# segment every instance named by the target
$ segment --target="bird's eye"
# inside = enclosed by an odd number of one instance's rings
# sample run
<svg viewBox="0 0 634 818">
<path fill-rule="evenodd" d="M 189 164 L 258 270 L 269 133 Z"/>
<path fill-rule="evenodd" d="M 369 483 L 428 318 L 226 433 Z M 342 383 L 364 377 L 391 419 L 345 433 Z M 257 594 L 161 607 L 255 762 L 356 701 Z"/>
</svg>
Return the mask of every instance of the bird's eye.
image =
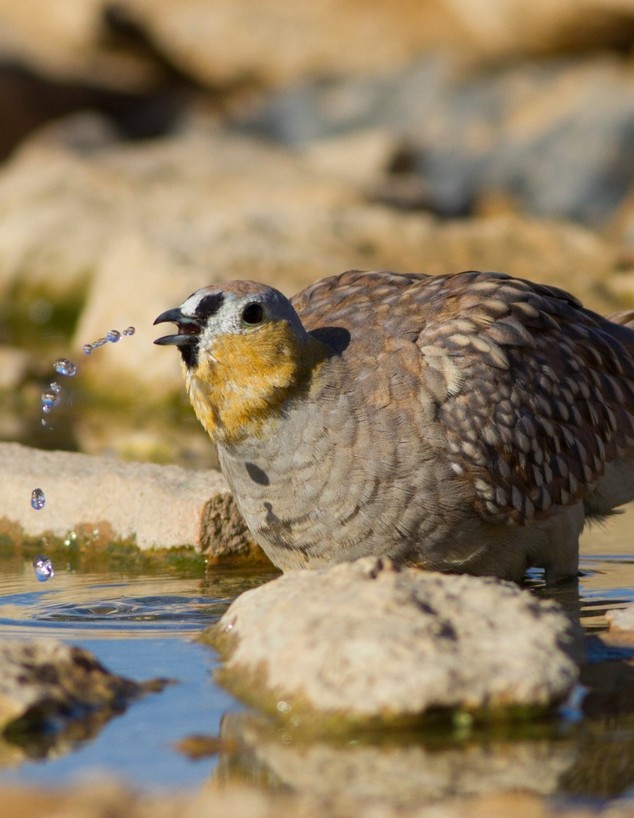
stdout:
<svg viewBox="0 0 634 818">
<path fill-rule="evenodd" d="M 258 303 L 249 303 L 243 310 L 241 318 L 243 323 L 246 325 L 253 326 L 262 322 L 264 316 L 262 305 Z"/>
</svg>

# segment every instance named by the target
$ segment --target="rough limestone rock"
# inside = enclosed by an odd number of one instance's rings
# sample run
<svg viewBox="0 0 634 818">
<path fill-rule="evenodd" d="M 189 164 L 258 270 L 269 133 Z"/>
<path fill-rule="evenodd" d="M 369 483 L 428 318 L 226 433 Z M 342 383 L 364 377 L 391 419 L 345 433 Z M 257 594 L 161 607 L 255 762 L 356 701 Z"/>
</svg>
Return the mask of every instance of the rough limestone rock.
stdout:
<svg viewBox="0 0 634 818">
<path fill-rule="evenodd" d="M 93 457 L 76 453 L 44 451 L 13 444 L 0 444 L 0 471 L 4 485 L 0 497 L 0 532 L 33 536 L 48 534 L 63 537 L 71 530 L 95 531 L 112 540 L 133 540 L 141 548 L 194 545 L 211 557 L 245 556 L 251 553 L 263 553 L 252 543 L 245 525 L 238 513 L 223 477 L 216 471 L 195 471 L 173 466 L 162 466 L 146 463 L 127 463 L 111 458 Z M 40 487 L 47 498 L 44 508 L 36 511 L 31 506 L 31 492 Z"/>
<path fill-rule="evenodd" d="M 51 639 L 24 641 L 2 639 L 0 646 L 0 733 L 17 722 L 28 722 L 31 728 L 44 728 L 59 725 L 59 720 L 80 718 L 100 710 L 112 713 L 119 711 L 131 700 L 152 687 L 111 673 L 87 650 Z"/>
<path fill-rule="evenodd" d="M 323 726 L 380 719 L 390 721 L 409 720 L 440 709 L 472 711 L 483 715 L 548 708 L 564 699 L 577 680 L 582 641 L 581 633 L 556 603 L 540 600 L 514 585 L 486 578 L 440 575 L 397 566 L 387 559 L 368 558 L 318 571 L 293 572 L 240 596 L 207 635 L 226 661 L 219 679 L 231 690 L 260 708 Z"/>
</svg>

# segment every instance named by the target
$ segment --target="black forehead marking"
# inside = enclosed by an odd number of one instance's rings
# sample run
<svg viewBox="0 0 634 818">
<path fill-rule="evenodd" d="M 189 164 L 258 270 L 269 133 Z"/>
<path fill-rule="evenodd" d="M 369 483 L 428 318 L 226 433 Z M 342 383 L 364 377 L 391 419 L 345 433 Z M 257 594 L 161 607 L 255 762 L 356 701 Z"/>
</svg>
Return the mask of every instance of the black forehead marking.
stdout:
<svg viewBox="0 0 634 818">
<path fill-rule="evenodd" d="M 224 295 L 221 293 L 215 293 L 204 296 L 198 304 L 195 310 L 195 317 L 201 320 L 205 320 L 218 312 L 224 300 Z"/>
</svg>

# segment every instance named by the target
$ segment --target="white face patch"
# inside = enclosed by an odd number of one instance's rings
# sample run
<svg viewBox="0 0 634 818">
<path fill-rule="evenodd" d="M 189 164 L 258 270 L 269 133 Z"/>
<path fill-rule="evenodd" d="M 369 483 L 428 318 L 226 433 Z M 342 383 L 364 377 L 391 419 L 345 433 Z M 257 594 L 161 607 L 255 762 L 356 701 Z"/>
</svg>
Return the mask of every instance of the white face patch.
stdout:
<svg viewBox="0 0 634 818">
<path fill-rule="evenodd" d="M 188 297 L 183 303 L 180 308 L 181 312 L 188 317 L 194 317 L 196 314 L 196 310 L 201 300 L 207 294 L 203 291 L 199 290 Z"/>
</svg>

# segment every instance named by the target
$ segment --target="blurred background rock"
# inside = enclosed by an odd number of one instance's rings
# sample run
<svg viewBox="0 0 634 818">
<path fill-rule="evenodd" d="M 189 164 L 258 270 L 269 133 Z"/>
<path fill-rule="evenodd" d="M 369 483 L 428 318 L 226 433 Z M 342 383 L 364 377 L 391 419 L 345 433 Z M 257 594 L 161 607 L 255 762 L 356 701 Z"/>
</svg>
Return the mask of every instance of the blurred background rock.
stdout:
<svg viewBox="0 0 634 818">
<path fill-rule="evenodd" d="M 0 1 L 0 439 L 207 467 L 212 461 L 211 447 L 185 402 L 177 356 L 153 346 L 152 318 L 204 284 L 241 276 L 266 281 L 290 294 L 318 277 L 354 267 L 442 273 L 471 268 L 495 269 L 563 286 L 603 312 L 634 305 L 634 0 L 393 0 L 316 0 L 308 5 L 269 0 L 63 0 Z M 41 426 L 40 394 L 53 377 L 52 362 L 64 353 L 81 367 L 52 416 L 53 431 Z M 137 334 L 83 357 L 82 346 L 132 324 Z"/>
</svg>

